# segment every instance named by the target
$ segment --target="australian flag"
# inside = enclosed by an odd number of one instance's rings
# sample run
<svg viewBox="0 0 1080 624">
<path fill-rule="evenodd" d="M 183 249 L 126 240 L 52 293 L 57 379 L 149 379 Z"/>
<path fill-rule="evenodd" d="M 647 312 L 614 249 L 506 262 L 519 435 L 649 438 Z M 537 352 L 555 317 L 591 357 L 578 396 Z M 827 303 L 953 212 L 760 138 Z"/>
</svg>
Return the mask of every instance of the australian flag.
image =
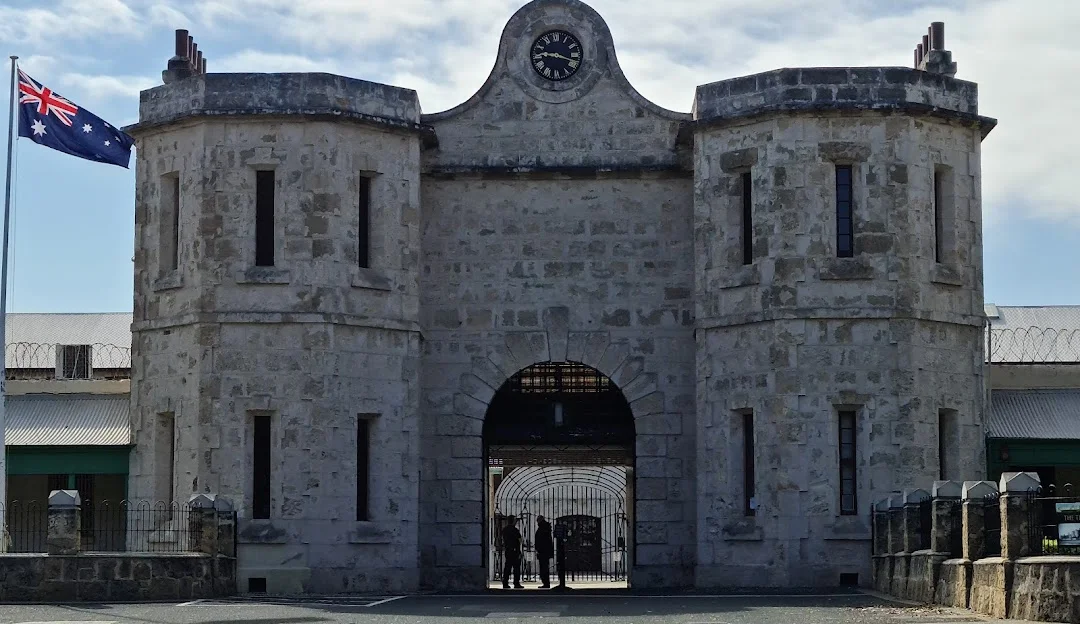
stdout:
<svg viewBox="0 0 1080 624">
<path fill-rule="evenodd" d="M 19 69 L 19 136 L 28 138 L 34 142 L 59 151 L 93 161 L 128 167 L 133 140 L 130 136 L 109 124 L 85 109 L 79 107 L 31 78 Z"/>
</svg>

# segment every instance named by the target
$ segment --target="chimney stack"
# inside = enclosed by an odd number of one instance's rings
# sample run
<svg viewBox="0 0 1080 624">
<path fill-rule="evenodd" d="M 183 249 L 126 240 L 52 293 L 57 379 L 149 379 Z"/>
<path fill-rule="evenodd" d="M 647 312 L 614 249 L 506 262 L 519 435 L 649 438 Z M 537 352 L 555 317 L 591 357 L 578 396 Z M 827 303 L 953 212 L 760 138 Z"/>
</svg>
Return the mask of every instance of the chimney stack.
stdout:
<svg viewBox="0 0 1080 624">
<path fill-rule="evenodd" d="M 203 52 L 198 49 L 198 45 L 187 29 L 179 29 L 175 30 L 174 56 L 167 62 L 167 69 L 162 72 L 163 83 L 168 84 L 197 75 L 202 75 L 206 73 L 206 60 L 203 56 Z"/>
<path fill-rule="evenodd" d="M 923 35 L 915 51 L 915 69 L 951 77 L 955 76 L 957 69 L 957 65 L 952 59 L 952 53 L 945 48 L 944 22 L 934 22 L 927 28 L 927 34 Z"/>
</svg>

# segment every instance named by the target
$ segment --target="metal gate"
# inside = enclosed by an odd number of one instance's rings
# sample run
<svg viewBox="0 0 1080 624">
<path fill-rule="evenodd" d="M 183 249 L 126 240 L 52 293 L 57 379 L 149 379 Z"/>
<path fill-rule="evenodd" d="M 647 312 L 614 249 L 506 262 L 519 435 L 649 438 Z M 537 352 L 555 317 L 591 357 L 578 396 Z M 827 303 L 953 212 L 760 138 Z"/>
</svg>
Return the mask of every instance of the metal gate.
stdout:
<svg viewBox="0 0 1080 624">
<path fill-rule="evenodd" d="M 501 581 L 505 559 L 503 531 L 509 524 L 508 517 L 513 515 L 522 537 L 522 581 L 538 581 L 539 564 L 535 548 L 535 536 L 538 516 L 544 516 L 554 527 L 563 526 L 567 529 L 564 542 L 567 582 L 626 581 L 629 561 L 629 519 L 627 514 L 625 472 L 621 467 L 530 467 L 517 469 L 534 472 L 528 479 L 541 487 L 535 489 L 504 479 L 496 499 L 495 513 L 490 524 L 490 542 L 494 555 L 490 580 Z M 550 561 L 552 583 L 557 577 L 555 558 Z M 622 483 L 611 476 L 623 474 Z"/>
</svg>

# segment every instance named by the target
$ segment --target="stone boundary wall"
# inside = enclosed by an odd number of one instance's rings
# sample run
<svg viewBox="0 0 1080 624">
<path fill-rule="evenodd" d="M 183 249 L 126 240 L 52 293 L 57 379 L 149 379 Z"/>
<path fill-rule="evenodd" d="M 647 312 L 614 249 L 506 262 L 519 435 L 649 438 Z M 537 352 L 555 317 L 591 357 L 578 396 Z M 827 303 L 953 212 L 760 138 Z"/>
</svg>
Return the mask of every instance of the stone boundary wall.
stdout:
<svg viewBox="0 0 1080 624">
<path fill-rule="evenodd" d="M 232 595 L 236 593 L 236 569 L 235 544 L 236 516 L 230 501 L 216 495 L 198 494 L 191 497 L 182 513 L 177 514 L 192 540 L 180 543 L 187 552 L 82 552 L 82 519 L 81 498 L 77 490 L 54 490 L 49 495 L 45 541 L 47 553 L 0 553 L 0 602 L 140 601 L 145 600 L 188 600 Z M 130 525 L 126 537 L 127 548 L 132 548 Z"/>
<path fill-rule="evenodd" d="M 85 553 L 74 555 L 27 554 L 0 554 L 0 602 L 136 601 L 187 600 L 235 595 L 235 558 L 201 553 Z"/>
<path fill-rule="evenodd" d="M 875 590 L 907 600 L 967 609 L 990 617 L 1080 624 L 1080 556 L 1043 556 L 1030 536 L 1038 533 L 1036 527 L 1029 526 L 1038 515 L 1037 501 L 1028 495 L 1041 487 L 1036 473 L 1005 472 L 997 485 L 984 481 L 935 481 L 931 493 L 921 489 L 904 490 L 874 504 L 873 576 Z M 1000 515 L 1000 534 L 987 525 L 983 507 L 990 502 Z"/>
</svg>

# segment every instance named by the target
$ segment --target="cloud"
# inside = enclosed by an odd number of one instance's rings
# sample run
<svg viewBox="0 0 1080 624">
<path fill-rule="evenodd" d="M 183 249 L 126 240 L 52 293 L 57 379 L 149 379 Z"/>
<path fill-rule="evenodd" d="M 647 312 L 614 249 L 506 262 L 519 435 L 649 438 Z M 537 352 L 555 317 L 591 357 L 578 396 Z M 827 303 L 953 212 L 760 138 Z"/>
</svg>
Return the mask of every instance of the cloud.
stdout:
<svg viewBox="0 0 1080 624">
<path fill-rule="evenodd" d="M 75 39 L 89 39 L 97 37 L 104 33 L 123 33 L 126 37 L 138 36 L 141 31 L 139 15 L 121 0 L 96 0 L 89 2 L 82 0 L 61 0 L 55 9 L 44 9 L 35 4 L 29 7 L 0 6 L 0 41 L 12 42 L 35 50 L 46 49 L 60 41 Z"/>
<path fill-rule="evenodd" d="M 84 99 L 100 101 L 115 97 L 132 98 L 138 98 L 141 91 L 155 86 L 160 81 L 138 76 L 87 75 L 76 73 L 66 73 L 59 76 L 59 84 L 66 88 L 70 86 L 72 92 L 81 94 L 80 100 Z"/>
</svg>

